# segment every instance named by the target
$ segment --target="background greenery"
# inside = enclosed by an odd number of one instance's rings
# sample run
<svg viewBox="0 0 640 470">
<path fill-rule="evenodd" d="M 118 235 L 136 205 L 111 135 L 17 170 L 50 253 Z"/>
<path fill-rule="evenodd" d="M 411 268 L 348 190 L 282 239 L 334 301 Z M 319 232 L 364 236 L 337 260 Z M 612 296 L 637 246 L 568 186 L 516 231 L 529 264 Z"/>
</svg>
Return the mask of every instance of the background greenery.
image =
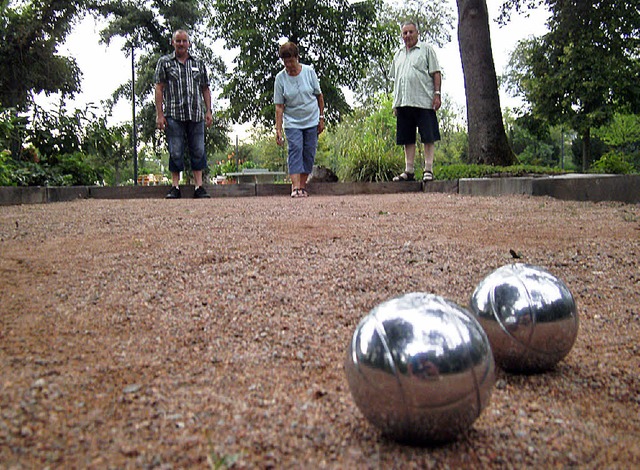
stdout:
<svg viewBox="0 0 640 470">
<path fill-rule="evenodd" d="M 111 185 L 134 184 L 133 124 L 127 123 L 114 126 L 108 124 L 112 106 L 118 99 L 135 99 L 138 174 L 168 175 L 164 136 L 154 129 L 153 70 L 159 56 L 171 51 L 168 39 L 176 27 L 187 27 L 194 32 L 193 51 L 209 63 L 213 90 L 228 101 L 228 106 L 215 109 L 215 123 L 206 136 L 210 178 L 243 168 L 259 167 L 286 171 L 286 150 L 275 145 L 271 98 L 274 76 L 281 67 L 271 54 L 282 36 L 298 40 L 306 62 L 312 63 L 322 78 L 326 101 L 332 103 L 327 131 L 320 138 L 316 163 L 333 170 L 342 181 L 387 181 L 404 169 L 403 149 L 395 145 L 395 120 L 391 107 L 391 83 L 386 73 L 394 50 L 398 45 L 398 22 L 406 17 L 418 18 L 429 32 L 424 39 L 439 46 L 449 40 L 454 17 L 443 0 L 391 2 L 371 0 L 354 4 L 347 1 L 260 0 L 247 5 L 235 0 L 198 2 L 189 0 L 130 3 L 112 0 L 71 2 L 58 0 L 20 1 L 1 0 L 0 38 L 0 185 Z M 508 141 L 518 161 L 512 166 L 479 165 L 470 158 L 466 111 L 445 98 L 438 115 L 443 139 L 436 145 L 435 179 L 576 171 L 602 173 L 640 173 L 640 43 L 638 2 L 599 1 L 586 3 L 545 0 L 505 0 L 503 18 L 513 9 L 545 6 L 551 13 L 548 35 L 519 42 L 512 55 L 510 67 L 500 81 L 524 102 L 523 108 L 501 110 Z M 76 17 L 88 13 L 106 20 L 101 36 L 107 44 L 113 37 L 125 37 L 124 53 L 135 52 L 136 83 L 123 83 L 106 103 L 81 109 L 66 109 L 65 99 L 80 90 L 81 74 L 73 60 L 57 54 L 57 46 L 63 43 Z M 210 46 L 217 39 L 241 50 L 230 74 Z M 228 139 L 231 122 L 253 122 L 250 139 L 237 145 Z M 60 106 L 52 111 L 43 111 L 32 99 L 39 92 L 61 94 Z M 355 108 L 348 104 L 343 94 L 347 88 L 357 97 Z M 418 151 L 417 172 L 421 177 L 422 151 Z M 322 19 L 324 28 L 313 23 Z"/>
</svg>

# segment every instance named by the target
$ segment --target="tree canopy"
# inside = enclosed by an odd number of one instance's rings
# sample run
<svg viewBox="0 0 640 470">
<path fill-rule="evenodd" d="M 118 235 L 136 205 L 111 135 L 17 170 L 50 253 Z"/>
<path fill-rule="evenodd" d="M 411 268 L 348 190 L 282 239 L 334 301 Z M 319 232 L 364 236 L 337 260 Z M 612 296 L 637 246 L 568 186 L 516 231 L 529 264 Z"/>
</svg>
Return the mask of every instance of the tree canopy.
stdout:
<svg viewBox="0 0 640 470">
<path fill-rule="evenodd" d="M 81 73 L 74 59 L 59 55 L 57 49 L 70 32 L 75 18 L 84 9 L 84 2 L 62 2 L 54 0 L 41 0 L 30 2 L 3 2 L 0 17 L 0 90 L 0 106 L 26 109 L 32 101 L 32 96 L 41 92 L 50 93 L 60 92 L 64 95 L 72 95 L 80 90 Z"/>
<path fill-rule="evenodd" d="M 583 170 L 590 159 L 589 136 L 591 129 L 609 123 L 616 112 L 637 112 L 640 108 L 640 86 L 637 81 L 640 74 L 640 13 L 638 0 L 630 2 L 619 2 L 612 0 L 589 2 L 574 0 L 565 2 L 549 1 L 545 2 L 553 9 L 547 35 L 520 43 L 512 57 L 509 79 L 513 88 L 530 103 L 532 113 L 552 124 L 564 125 L 580 133 L 583 143 Z"/>
</svg>

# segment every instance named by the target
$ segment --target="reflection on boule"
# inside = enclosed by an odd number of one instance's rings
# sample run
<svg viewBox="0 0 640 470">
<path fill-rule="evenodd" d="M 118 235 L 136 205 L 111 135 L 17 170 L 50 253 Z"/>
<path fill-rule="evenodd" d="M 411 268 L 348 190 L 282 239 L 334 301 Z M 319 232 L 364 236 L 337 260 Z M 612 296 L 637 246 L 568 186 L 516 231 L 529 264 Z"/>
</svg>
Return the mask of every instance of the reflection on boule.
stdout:
<svg viewBox="0 0 640 470">
<path fill-rule="evenodd" d="M 469 309 L 482 326 L 488 336 L 497 365 L 507 371 L 529 373 L 545 371 L 553 367 L 569 353 L 576 339 L 578 331 L 578 313 L 575 301 L 567 286 L 559 279 L 543 268 L 527 264 L 518 263 L 503 266 L 490 273 L 478 284 L 471 297 Z"/>
<path fill-rule="evenodd" d="M 348 348 L 345 370 L 354 401 L 365 417 L 385 434 L 399 441 L 421 443 L 450 441 L 468 429 L 487 405 L 495 379 L 493 358 L 487 337 L 478 323 L 469 312 L 444 298 L 428 293 L 411 293 L 380 304 L 361 320 L 355 330 Z"/>
</svg>

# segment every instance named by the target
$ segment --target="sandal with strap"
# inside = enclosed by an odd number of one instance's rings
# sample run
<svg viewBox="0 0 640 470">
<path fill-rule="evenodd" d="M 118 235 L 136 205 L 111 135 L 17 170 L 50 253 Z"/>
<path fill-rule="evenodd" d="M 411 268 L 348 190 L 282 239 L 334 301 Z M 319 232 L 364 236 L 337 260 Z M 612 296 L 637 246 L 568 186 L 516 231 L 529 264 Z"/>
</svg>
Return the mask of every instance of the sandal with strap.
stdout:
<svg viewBox="0 0 640 470">
<path fill-rule="evenodd" d="M 434 175 L 432 171 L 424 171 L 423 178 L 423 182 L 426 182 L 433 181 L 434 177 Z"/>
<path fill-rule="evenodd" d="M 298 188 L 294 188 L 291 193 L 291 198 L 296 198 L 301 197 L 300 190 Z"/>
<path fill-rule="evenodd" d="M 303 197 L 304 198 L 309 197 L 309 195 L 305 188 L 301 188 L 299 189 L 300 195 L 299 197 Z"/>
<path fill-rule="evenodd" d="M 395 182 L 404 182 L 413 181 L 415 180 L 414 175 L 414 173 L 413 173 L 404 172 L 399 175 L 394 177 L 393 180 Z"/>
</svg>

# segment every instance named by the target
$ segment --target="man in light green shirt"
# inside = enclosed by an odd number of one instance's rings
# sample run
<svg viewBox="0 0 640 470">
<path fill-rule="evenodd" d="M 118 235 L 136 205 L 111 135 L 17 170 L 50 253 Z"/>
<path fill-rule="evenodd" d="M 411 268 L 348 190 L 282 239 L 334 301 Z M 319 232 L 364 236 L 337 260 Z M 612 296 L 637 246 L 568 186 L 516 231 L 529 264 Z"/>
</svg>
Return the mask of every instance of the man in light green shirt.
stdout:
<svg viewBox="0 0 640 470">
<path fill-rule="evenodd" d="M 397 120 L 397 145 L 404 145 L 405 159 L 405 172 L 393 178 L 393 181 L 413 181 L 416 146 L 416 127 L 420 134 L 421 140 L 424 144 L 425 161 L 423 181 L 433 181 L 433 165 L 435 144 L 440 138 L 436 112 L 441 107 L 441 74 L 437 57 L 433 48 L 419 41 L 419 32 L 415 23 L 411 21 L 402 24 L 402 38 L 405 45 L 396 51 L 390 72 L 394 82 L 394 98 L 393 107 Z"/>
</svg>

